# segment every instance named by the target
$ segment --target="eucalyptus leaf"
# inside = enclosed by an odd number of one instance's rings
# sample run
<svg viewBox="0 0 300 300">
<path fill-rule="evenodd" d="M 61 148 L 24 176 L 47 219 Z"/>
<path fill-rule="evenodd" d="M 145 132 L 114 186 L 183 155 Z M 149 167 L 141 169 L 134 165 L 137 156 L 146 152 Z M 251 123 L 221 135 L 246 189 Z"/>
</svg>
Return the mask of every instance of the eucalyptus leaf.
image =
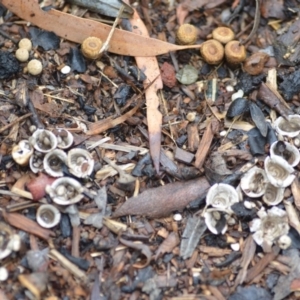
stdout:
<svg viewBox="0 0 300 300">
<path fill-rule="evenodd" d="M 106 1 L 98 0 L 66 0 L 69 2 L 76 5 L 84 7 L 90 10 L 101 14 L 106 16 L 113 17 L 117 17 L 120 9 L 123 4 L 125 7 L 123 13 L 121 14 L 121 18 L 129 18 L 133 15 L 133 11 L 132 7 L 120 0 L 104 0 Z"/>
<path fill-rule="evenodd" d="M 192 254 L 198 244 L 200 240 L 200 239 L 207 228 L 207 227 L 205 223 L 204 218 L 196 216 L 192 216 L 194 217 L 189 217 L 187 223 L 185 230 L 184 230 L 180 246 L 180 256 L 184 259 L 190 258 Z"/>
</svg>

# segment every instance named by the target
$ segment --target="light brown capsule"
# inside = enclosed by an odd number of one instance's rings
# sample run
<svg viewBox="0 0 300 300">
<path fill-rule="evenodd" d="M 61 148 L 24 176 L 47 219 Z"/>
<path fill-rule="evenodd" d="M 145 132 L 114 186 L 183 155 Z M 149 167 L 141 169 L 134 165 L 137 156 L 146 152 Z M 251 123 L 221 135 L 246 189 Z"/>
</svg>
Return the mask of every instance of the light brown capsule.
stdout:
<svg viewBox="0 0 300 300">
<path fill-rule="evenodd" d="M 183 45 L 191 45 L 196 43 L 198 33 L 197 32 L 197 28 L 194 26 L 190 24 L 184 24 L 180 26 L 177 31 L 176 36 L 177 43 Z"/>
<path fill-rule="evenodd" d="M 251 75 L 259 75 L 263 70 L 265 64 L 268 60 L 269 59 L 269 55 L 265 53 L 261 52 L 258 52 L 251 55 L 251 56 L 246 59 L 243 65 L 244 71 L 250 74 Z"/>
<path fill-rule="evenodd" d="M 83 42 L 81 46 L 81 50 L 83 55 L 87 58 L 92 59 L 96 59 L 100 57 L 100 55 L 99 53 L 101 49 L 103 44 L 101 40 L 99 38 L 95 37 L 87 37 Z"/>
<path fill-rule="evenodd" d="M 229 28 L 227 27 L 219 27 L 215 29 L 214 29 L 212 33 L 212 38 L 216 40 L 223 44 L 227 44 L 228 42 L 233 40 L 235 36 L 234 32 Z"/>
<path fill-rule="evenodd" d="M 225 56 L 228 63 L 235 65 L 239 64 L 245 61 L 246 57 L 246 50 L 244 46 L 239 43 L 241 42 L 235 40 L 228 42 L 225 46 Z"/>
<path fill-rule="evenodd" d="M 223 60 L 224 56 L 224 48 L 222 44 L 218 41 L 211 39 L 213 40 L 209 40 L 203 43 L 201 49 L 200 47 L 200 52 L 204 60 L 209 64 L 215 65 L 220 63 Z"/>
</svg>

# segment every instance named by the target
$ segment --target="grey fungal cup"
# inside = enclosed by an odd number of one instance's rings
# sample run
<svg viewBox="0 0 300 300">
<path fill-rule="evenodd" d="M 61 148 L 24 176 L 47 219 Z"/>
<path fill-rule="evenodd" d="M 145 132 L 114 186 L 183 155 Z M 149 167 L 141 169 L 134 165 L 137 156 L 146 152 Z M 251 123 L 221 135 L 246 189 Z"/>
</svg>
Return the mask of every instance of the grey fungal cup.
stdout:
<svg viewBox="0 0 300 300">
<path fill-rule="evenodd" d="M 278 134 L 282 135 L 283 136 L 287 136 L 292 138 L 297 136 L 300 132 L 300 115 L 289 115 L 287 118 L 279 117 L 275 120 L 274 124 L 274 128 Z"/>
<path fill-rule="evenodd" d="M 239 197 L 237 192 L 233 186 L 226 184 L 220 183 L 218 184 L 214 184 L 209 190 L 206 197 L 206 206 L 211 206 L 218 209 L 231 211 L 230 208 L 233 204 L 239 202 Z"/>
<path fill-rule="evenodd" d="M 248 197 L 254 198 L 262 196 L 265 192 L 266 186 L 268 179 L 266 173 L 263 169 L 254 166 L 242 176 L 240 184 L 241 188 Z"/>
<path fill-rule="evenodd" d="M 265 192 L 262 198 L 265 203 L 270 206 L 273 206 L 278 204 L 283 201 L 285 188 L 276 187 L 270 183 L 267 183 L 265 188 Z"/>
<path fill-rule="evenodd" d="M 54 206 L 50 204 L 42 204 L 38 209 L 36 215 L 36 219 L 39 225 L 45 228 L 51 228 L 55 226 L 59 223 L 61 218 L 61 214 L 59 210 Z"/>
<path fill-rule="evenodd" d="M 47 153 L 44 158 L 43 163 L 44 168 L 45 172 L 51 176 L 56 177 L 62 177 L 63 175 L 63 166 L 67 164 L 67 155 L 63 150 L 59 149 L 56 149 L 52 151 Z"/>
<path fill-rule="evenodd" d="M 67 130 L 63 128 L 56 128 L 58 129 L 54 129 L 53 132 L 56 135 L 57 139 L 57 147 L 61 149 L 66 149 L 70 148 L 73 143 L 74 139 L 73 135 Z"/>
<path fill-rule="evenodd" d="M 228 215 L 226 212 L 213 208 L 209 209 L 205 209 L 204 215 L 205 223 L 208 229 L 214 234 L 224 234 L 227 230 L 228 226 L 227 225 L 227 219 Z"/>
<path fill-rule="evenodd" d="M 47 185 L 46 187 L 46 191 L 47 193 L 56 204 L 63 205 L 68 205 L 73 204 L 78 202 L 84 197 L 82 193 L 83 193 L 83 188 L 81 184 L 76 180 L 72 178 L 66 177 L 61 177 L 54 181 L 51 185 Z"/>
<path fill-rule="evenodd" d="M 270 154 L 271 158 L 275 155 L 279 156 L 286 160 L 292 167 L 294 167 L 298 165 L 300 161 L 300 154 L 298 149 L 293 145 L 287 142 L 280 141 L 276 141 L 271 145 L 270 150 Z"/>
<path fill-rule="evenodd" d="M 293 175 L 294 169 L 287 163 L 288 162 L 281 157 L 276 155 L 272 157 L 272 158 L 268 156 L 265 160 L 264 163 L 265 170 L 268 178 L 271 183 L 272 184 L 276 187 L 281 187 L 281 188 L 289 186 L 293 181 L 295 177 L 294 173 Z"/>
<path fill-rule="evenodd" d="M 37 173 L 43 171 L 43 164 L 44 154 L 40 152 L 36 151 L 35 150 L 33 154 L 30 158 L 29 164 L 30 168 L 33 173 Z"/>
<path fill-rule="evenodd" d="M 73 148 L 75 149 L 71 149 L 68 153 L 68 157 L 67 162 L 70 172 L 74 175 L 79 178 L 87 177 L 88 176 L 93 172 L 94 166 L 94 161 L 90 153 L 86 150 L 78 148 Z"/>
<path fill-rule="evenodd" d="M 45 153 L 49 152 L 53 150 L 57 147 L 57 139 L 55 135 L 50 131 L 43 129 L 37 129 L 32 135 L 31 139 L 30 141 L 34 148 L 38 151 Z"/>
</svg>

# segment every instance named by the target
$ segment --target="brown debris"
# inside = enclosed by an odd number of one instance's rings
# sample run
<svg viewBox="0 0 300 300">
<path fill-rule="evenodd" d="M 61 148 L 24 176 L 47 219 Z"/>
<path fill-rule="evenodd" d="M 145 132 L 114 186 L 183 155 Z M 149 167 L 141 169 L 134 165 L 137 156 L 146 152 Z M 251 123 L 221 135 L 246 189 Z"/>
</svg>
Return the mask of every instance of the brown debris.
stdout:
<svg viewBox="0 0 300 300">
<path fill-rule="evenodd" d="M 212 119 L 214 120 L 209 121 L 206 128 L 203 136 L 201 140 L 197 151 L 195 155 L 195 166 L 199 169 L 201 169 L 204 163 L 209 150 L 213 139 L 215 134 L 217 133 L 219 128 L 218 122 L 216 119 Z"/>
<path fill-rule="evenodd" d="M 174 211 L 177 210 L 181 211 L 183 209 L 192 201 L 205 195 L 210 185 L 204 177 L 198 179 L 185 182 L 178 182 L 155 188 L 148 189 L 136 197 L 129 198 L 126 202 L 113 213 L 113 217 L 119 217 L 125 215 L 140 215 L 147 216 L 151 218 L 158 218 L 167 216 Z"/>
<path fill-rule="evenodd" d="M 7 222 L 12 226 L 22 230 L 31 234 L 33 234 L 47 241 L 49 240 L 51 236 L 55 236 L 54 232 L 48 229 L 43 228 L 41 227 L 35 222 L 20 214 L 16 213 L 4 213 L 4 217 L 6 221 Z"/>
<path fill-rule="evenodd" d="M 290 114 L 292 114 L 292 113 L 289 108 L 289 107 L 279 94 L 277 91 L 271 89 L 271 87 L 267 85 L 267 84 L 263 82 L 260 87 L 257 97 L 263 101 L 271 108 L 277 111 L 281 116 L 286 117 Z"/>
</svg>

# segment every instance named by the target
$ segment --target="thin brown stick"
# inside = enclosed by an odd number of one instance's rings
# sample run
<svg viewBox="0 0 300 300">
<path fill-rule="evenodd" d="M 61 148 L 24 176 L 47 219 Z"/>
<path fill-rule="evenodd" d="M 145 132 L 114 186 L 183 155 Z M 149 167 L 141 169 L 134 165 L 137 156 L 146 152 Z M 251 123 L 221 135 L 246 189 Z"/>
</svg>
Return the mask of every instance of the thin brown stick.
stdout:
<svg viewBox="0 0 300 300">
<path fill-rule="evenodd" d="M 0 129 L 0 133 L 4 132 L 5 131 L 16 124 L 33 115 L 31 114 L 33 113 L 28 113 L 26 114 L 21 117 L 20 117 L 14 121 L 9 124 L 5 126 Z"/>
</svg>

